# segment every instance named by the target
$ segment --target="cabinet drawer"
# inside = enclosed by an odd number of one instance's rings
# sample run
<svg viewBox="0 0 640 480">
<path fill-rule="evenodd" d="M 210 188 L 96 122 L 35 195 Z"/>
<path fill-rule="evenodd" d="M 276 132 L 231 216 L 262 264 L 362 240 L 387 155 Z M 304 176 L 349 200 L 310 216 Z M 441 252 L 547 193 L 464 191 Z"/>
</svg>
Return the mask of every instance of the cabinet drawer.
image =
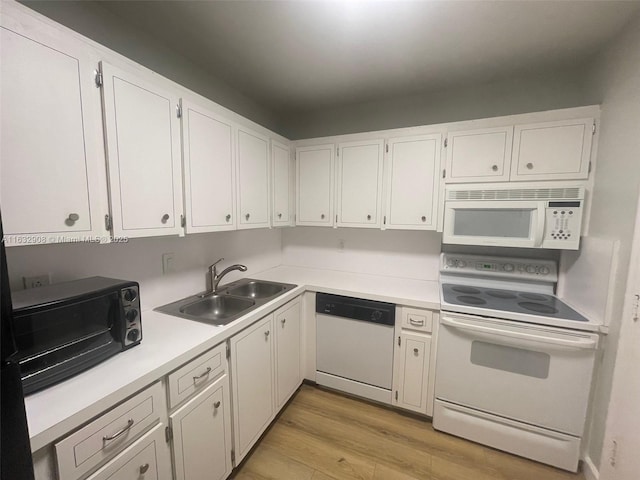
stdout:
<svg viewBox="0 0 640 480">
<path fill-rule="evenodd" d="M 164 435 L 165 424 L 159 424 L 154 428 L 126 449 L 114 459 L 92 475 L 86 480 L 170 480 L 172 474 L 169 454 Z"/>
<path fill-rule="evenodd" d="M 429 310 L 425 310 L 406 307 L 402 307 L 401 323 L 402 328 L 427 332 L 432 332 L 433 312 Z"/>
<path fill-rule="evenodd" d="M 188 398 L 195 393 L 201 391 L 222 373 L 227 370 L 226 353 L 226 343 L 223 343 L 204 354 L 191 361 L 169 375 L 168 379 L 169 397 L 169 407 L 173 408 Z"/>
<path fill-rule="evenodd" d="M 106 460 L 114 456 L 139 435 L 159 420 L 161 414 L 166 410 L 162 385 L 158 382 L 145 390 L 99 417 L 84 427 L 55 444 L 55 449 L 58 466 L 59 478 L 66 480 L 78 478 Z"/>
</svg>

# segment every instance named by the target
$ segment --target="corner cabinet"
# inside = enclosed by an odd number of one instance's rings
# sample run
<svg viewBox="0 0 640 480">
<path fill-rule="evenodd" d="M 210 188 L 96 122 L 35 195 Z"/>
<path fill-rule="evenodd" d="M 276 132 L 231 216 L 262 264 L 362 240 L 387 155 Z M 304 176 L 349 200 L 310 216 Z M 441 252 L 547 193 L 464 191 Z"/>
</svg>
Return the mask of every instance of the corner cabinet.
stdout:
<svg viewBox="0 0 640 480">
<path fill-rule="evenodd" d="M 180 143 L 180 122 L 178 116 L 179 97 L 174 93 L 166 90 L 143 78 L 101 61 L 103 105 L 113 229 L 114 235 L 132 237 L 181 234 L 182 198 L 182 181 Z"/>
<path fill-rule="evenodd" d="M 338 145 L 337 175 L 337 200 L 336 225 L 342 227 L 357 227 L 380 228 L 382 221 L 382 185 L 384 149 L 384 140 L 379 140 L 342 143 Z"/>
<path fill-rule="evenodd" d="M 12 29 L 0 27 L 0 82 L 2 86 L 0 93 L 0 197 L 6 246 L 64 242 L 91 238 L 105 234 L 103 204 L 106 204 L 106 190 L 100 187 L 99 169 L 105 168 L 99 160 L 102 154 L 102 141 L 99 122 L 100 113 L 94 104 L 95 86 L 93 82 L 95 64 L 91 62 L 86 50 L 58 36 L 48 37 L 45 29 L 23 31 L 21 23 L 13 22 Z"/>
<path fill-rule="evenodd" d="M 279 411 L 302 383 L 302 352 L 301 348 L 302 342 L 301 306 L 299 300 L 294 300 L 274 313 L 274 328 L 276 336 L 275 361 L 276 365 L 276 406 Z"/>
<path fill-rule="evenodd" d="M 185 233 L 196 233 L 229 230 L 235 229 L 236 218 L 235 213 L 235 201 L 236 165 L 235 161 L 234 128 L 230 121 L 204 108 L 183 99 L 181 105 L 182 136 L 185 198 Z"/>
<path fill-rule="evenodd" d="M 293 223 L 293 210 L 292 206 L 293 202 L 293 167 L 289 147 L 278 142 L 271 140 L 272 182 L 272 227 L 291 226 Z"/>
<path fill-rule="evenodd" d="M 385 169 L 385 229 L 435 230 L 437 226 L 440 189 L 441 155 L 442 134 L 394 138 L 388 140 L 388 154 Z"/>
<path fill-rule="evenodd" d="M 239 127 L 237 137 L 238 198 L 237 202 L 238 218 L 237 229 L 265 228 L 270 226 L 269 202 L 269 171 L 269 139 L 257 133 L 243 127 Z"/>
<path fill-rule="evenodd" d="M 297 194 L 296 209 L 296 225 L 317 226 L 334 226 L 334 181 L 335 169 L 333 144 L 311 146 L 296 148 L 296 190 Z"/>
</svg>

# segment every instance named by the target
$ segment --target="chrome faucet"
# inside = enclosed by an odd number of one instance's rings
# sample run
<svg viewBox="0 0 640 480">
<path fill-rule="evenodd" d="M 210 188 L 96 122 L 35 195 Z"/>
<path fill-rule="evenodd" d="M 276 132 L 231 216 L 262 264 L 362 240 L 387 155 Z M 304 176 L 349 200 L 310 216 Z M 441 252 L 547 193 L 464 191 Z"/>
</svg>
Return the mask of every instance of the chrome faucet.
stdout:
<svg viewBox="0 0 640 480">
<path fill-rule="evenodd" d="M 221 258 L 208 267 L 208 272 L 210 279 L 210 288 L 206 291 L 204 295 L 216 294 L 218 290 L 218 286 L 222 278 L 231 271 L 238 270 L 242 272 L 248 271 L 246 265 L 236 264 L 232 265 L 226 268 L 219 274 L 217 272 L 217 264 L 224 260 L 224 258 Z"/>
</svg>

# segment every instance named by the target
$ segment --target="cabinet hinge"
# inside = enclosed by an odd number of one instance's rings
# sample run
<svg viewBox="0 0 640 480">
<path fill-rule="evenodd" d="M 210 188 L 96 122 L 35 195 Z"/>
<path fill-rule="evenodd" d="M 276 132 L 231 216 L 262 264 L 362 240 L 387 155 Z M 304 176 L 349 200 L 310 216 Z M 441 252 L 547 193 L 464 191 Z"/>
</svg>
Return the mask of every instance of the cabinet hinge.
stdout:
<svg viewBox="0 0 640 480">
<path fill-rule="evenodd" d="M 401 338 L 402 337 L 398 336 L 398 346 L 401 346 Z"/>
<path fill-rule="evenodd" d="M 227 341 L 226 348 L 226 358 L 229 359 L 230 357 L 230 346 L 228 342 Z"/>
<path fill-rule="evenodd" d="M 106 214 L 104 218 L 105 218 L 105 228 L 108 232 L 109 231 L 112 229 L 112 222 L 111 218 L 109 214 Z"/>
<path fill-rule="evenodd" d="M 594 122 L 592 126 L 592 135 L 595 135 L 596 131 L 596 123 Z"/>
<path fill-rule="evenodd" d="M 387 215 L 383 216 L 383 224 L 386 225 L 386 216 Z"/>
<path fill-rule="evenodd" d="M 397 401 L 399 397 L 398 392 L 396 389 L 395 394 L 395 400 Z"/>
<path fill-rule="evenodd" d="M 176 105 L 176 110 L 177 118 L 181 118 L 182 116 L 182 106 L 179 104 Z"/>
<path fill-rule="evenodd" d="M 443 169 L 442 174 L 442 178 L 446 178 L 446 169 Z"/>
<path fill-rule="evenodd" d="M 448 146 L 448 137 L 445 137 L 444 142 L 444 147 L 447 148 Z"/>
<path fill-rule="evenodd" d="M 173 436 L 173 434 L 172 430 L 170 426 L 166 426 L 165 429 L 165 438 L 167 443 L 168 443 L 172 440 Z"/>
<path fill-rule="evenodd" d="M 97 87 L 102 87 L 104 82 L 103 78 L 103 74 L 100 70 L 96 70 L 95 77 L 95 82 Z"/>
<path fill-rule="evenodd" d="M 592 161 L 589 161 L 588 170 L 588 174 L 590 174 L 592 169 Z"/>
<path fill-rule="evenodd" d="M 231 457 L 232 463 L 235 463 L 235 459 L 236 459 L 235 455 L 235 451 L 233 448 L 231 451 Z"/>
<path fill-rule="evenodd" d="M 186 215 L 182 215 L 180 216 L 181 220 L 181 227 L 184 228 L 186 227 Z"/>
<path fill-rule="evenodd" d="M 387 143 L 385 149 L 386 153 L 390 152 L 389 151 L 389 146 Z"/>
<path fill-rule="evenodd" d="M 339 148 L 336 148 L 336 156 L 339 157 Z"/>
</svg>

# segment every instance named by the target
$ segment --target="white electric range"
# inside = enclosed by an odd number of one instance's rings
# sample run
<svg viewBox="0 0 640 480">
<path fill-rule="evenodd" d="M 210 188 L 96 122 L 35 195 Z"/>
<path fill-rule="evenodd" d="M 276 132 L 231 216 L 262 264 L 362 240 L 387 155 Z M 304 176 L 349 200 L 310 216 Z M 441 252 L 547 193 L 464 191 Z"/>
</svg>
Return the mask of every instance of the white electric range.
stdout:
<svg viewBox="0 0 640 480">
<path fill-rule="evenodd" d="M 553 295 L 557 274 L 557 267 L 554 261 L 455 254 L 442 254 L 440 272 L 441 294 L 441 311 L 436 368 L 435 403 L 433 425 L 437 429 L 567 470 L 577 471 L 581 441 L 584 430 L 595 358 L 599 342 L 598 326 Z"/>
</svg>

